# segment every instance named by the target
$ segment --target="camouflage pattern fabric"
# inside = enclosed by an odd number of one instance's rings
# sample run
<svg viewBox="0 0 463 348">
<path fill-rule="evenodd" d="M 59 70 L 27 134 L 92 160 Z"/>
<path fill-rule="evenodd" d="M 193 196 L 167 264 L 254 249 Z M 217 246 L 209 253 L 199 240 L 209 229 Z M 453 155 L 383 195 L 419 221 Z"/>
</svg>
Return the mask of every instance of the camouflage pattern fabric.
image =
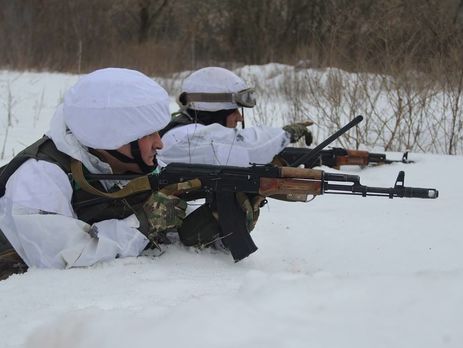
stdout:
<svg viewBox="0 0 463 348">
<path fill-rule="evenodd" d="M 290 142 L 293 143 L 298 142 L 296 141 L 300 140 L 303 136 L 305 140 L 305 144 L 308 146 L 312 143 L 313 139 L 313 137 L 311 131 L 307 129 L 307 126 L 313 125 L 313 121 L 303 121 L 305 122 L 301 122 L 288 125 L 284 126 L 283 129 L 284 130 L 289 133 L 290 137 Z"/>
<path fill-rule="evenodd" d="M 161 192 L 155 192 L 151 196 L 143 206 L 143 208 L 147 216 L 150 226 L 150 230 L 147 237 L 152 241 L 156 242 L 160 233 L 173 230 L 177 230 L 181 225 L 186 214 L 185 209 L 186 211 L 187 204 L 184 200 L 172 195 L 167 195 Z"/>
<path fill-rule="evenodd" d="M 247 194 L 246 194 L 242 192 L 237 192 L 236 194 L 236 198 L 241 208 L 246 215 L 246 225 L 248 232 L 250 232 L 254 229 L 258 219 L 260 212 L 259 207 L 253 207 L 253 205 Z"/>
</svg>

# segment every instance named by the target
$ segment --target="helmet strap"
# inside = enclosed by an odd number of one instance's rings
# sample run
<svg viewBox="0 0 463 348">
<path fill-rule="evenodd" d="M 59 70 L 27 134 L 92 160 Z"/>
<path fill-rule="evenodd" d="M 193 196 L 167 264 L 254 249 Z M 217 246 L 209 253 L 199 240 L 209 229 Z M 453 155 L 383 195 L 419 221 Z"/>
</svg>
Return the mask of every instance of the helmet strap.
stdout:
<svg viewBox="0 0 463 348">
<path fill-rule="evenodd" d="M 136 163 L 135 160 L 127 156 L 116 150 L 104 150 L 120 161 L 126 163 Z"/>
<path fill-rule="evenodd" d="M 157 166 L 157 162 L 155 157 L 154 160 L 154 165 L 152 166 L 147 165 L 143 160 L 141 156 L 141 152 L 138 144 L 138 140 L 130 142 L 131 151 L 133 158 L 127 156 L 116 150 L 106 150 L 108 153 L 120 161 L 124 163 L 132 163 L 137 164 L 143 173 L 149 173 L 153 171 Z"/>
<path fill-rule="evenodd" d="M 157 161 L 155 156 L 153 160 L 154 164 L 151 166 L 146 164 L 143 160 L 141 156 L 141 152 L 139 147 L 138 140 L 137 140 L 130 142 L 131 151 L 132 155 L 134 158 L 134 162 L 139 166 L 143 173 L 150 173 L 154 170 L 155 170 L 157 166 Z"/>
</svg>

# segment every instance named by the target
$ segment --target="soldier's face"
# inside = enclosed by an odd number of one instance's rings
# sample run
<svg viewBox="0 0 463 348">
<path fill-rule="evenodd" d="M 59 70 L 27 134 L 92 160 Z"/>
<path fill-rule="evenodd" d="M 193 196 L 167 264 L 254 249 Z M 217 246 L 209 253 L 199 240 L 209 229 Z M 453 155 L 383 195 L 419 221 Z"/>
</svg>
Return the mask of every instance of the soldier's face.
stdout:
<svg viewBox="0 0 463 348">
<path fill-rule="evenodd" d="M 243 120 L 243 118 L 239 110 L 237 109 L 231 114 L 227 116 L 226 121 L 226 127 L 230 128 L 234 128 L 236 127 L 238 122 L 242 122 Z"/>
<path fill-rule="evenodd" d="M 154 165 L 154 158 L 157 152 L 157 150 L 162 149 L 163 145 L 161 138 L 158 132 L 156 132 L 142 138 L 138 140 L 141 156 L 143 160 L 146 164 L 150 166 Z"/>
</svg>

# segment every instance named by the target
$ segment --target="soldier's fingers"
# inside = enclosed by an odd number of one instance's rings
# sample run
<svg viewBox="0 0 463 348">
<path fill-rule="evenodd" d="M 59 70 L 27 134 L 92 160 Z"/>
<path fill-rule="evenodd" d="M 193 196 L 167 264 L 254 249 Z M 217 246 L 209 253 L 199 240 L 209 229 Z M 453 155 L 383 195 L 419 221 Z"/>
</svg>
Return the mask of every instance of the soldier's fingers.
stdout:
<svg viewBox="0 0 463 348">
<path fill-rule="evenodd" d="M 185 210 L 181 209 L 177 209 L 176 207 L 175 212 L 176 217 L 177 217 L 183 220 L 186 216 L 186 214 Z"/>
<path fill-rule="evenodd" d="M 306 126 L 310 126 L 314 124 L 314 121 L 312 120 L 308 120 L 301 122 L 301 125 Z"/>
<path fill-rule="evenodd" d="M 187 206 L 187 202 L 181 199 L 180 198 L 176 206 L 182 210 L 186 210 Z"/>
</svg>

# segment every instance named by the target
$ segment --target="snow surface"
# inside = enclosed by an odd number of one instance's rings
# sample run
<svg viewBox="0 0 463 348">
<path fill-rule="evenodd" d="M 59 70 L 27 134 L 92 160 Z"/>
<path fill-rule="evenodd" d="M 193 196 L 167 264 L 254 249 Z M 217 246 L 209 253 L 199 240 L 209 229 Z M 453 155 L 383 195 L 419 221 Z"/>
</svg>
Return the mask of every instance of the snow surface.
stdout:
<svg viewBox="0 0 463 348">
<path fill-rule="evenodd" d="M 323 195 L 308 203 L 289 203 L 273 200 L 263 209 L 253 237 L 260 250 L 236 265 L 229 255 L 213 250 L 198 251 L 176 244 L 168 247 L 164 255 L 120 259 L 86 268 L 65 270 L 33 269 L 0 282 L 0 347 L 80 347 L 122 348 L 133 347 L 385 347 L 463 347 L 463 256 L 462 213 L 463 183 L 460 176 L 463 169 L 462 157 L 410 153 L 413 164 L 397 164 L 366 168 L 344 167 L 342 171 L 360 175 L 362 184 L 373 186 L 392 186 L 399 170 L 406 170 L 406 186 L 434 187 L 440 190 L 438 200 L 370 198 L 334 195 Z M 0 76 L 0 147 L 5 137 L 8 96 L 16 102 L 12 107 L 13 124 L 9 129 L 3 163 L 45 131 L 53 110 L 63 93 L 77 78 L 70 75 L 21 73 L 1 71 Z M 400 153 L 387 153 L 389 159 L 400 159 Z"/>
</svg>

